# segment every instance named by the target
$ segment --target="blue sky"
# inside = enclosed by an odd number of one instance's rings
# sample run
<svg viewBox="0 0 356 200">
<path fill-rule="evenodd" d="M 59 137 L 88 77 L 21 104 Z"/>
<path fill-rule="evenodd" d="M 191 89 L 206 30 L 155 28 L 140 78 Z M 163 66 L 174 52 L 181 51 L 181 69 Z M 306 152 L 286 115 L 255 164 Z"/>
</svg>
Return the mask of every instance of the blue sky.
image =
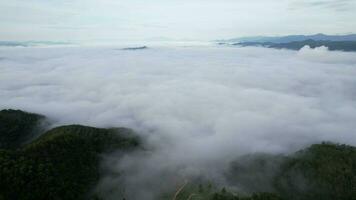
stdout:
<svg viewBox="0 0 356 200">
<path fill-rule="evenodd" d="M 78 41 L 84 42 L 93 41 L 128 41 L 170 39 L 183 40 L 207 40 L 256 35 L 312 34 L 321 32 L 329 34 L 340 34 L 356 32 L 356 0 L 149 0 L 44 0 L 0 0 L 0 40 L 45 40 Z"/>
</svg>

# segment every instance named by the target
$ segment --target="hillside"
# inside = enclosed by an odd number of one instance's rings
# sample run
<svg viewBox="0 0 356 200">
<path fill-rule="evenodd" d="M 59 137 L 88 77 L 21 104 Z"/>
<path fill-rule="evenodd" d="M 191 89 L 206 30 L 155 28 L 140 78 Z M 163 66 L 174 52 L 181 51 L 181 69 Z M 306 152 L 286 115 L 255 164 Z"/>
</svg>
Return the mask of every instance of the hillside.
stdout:
<svg viewBox="0 0 356 200">
<path fill-rule="evenodd" d="M 313 200 L 317 199 L 324 200 L 352 200 L 356 199 L 356 148 L 351 146 L 327 143 L 313 145 L 288 156 L 261 154 L 244 156 L 232 163 L 230 168 L 226 175 L 230 183 L 226 186 L 241 188 L 243 193 L 213 186 L 209 183 L 188 183 L 184 187 L 178 194 L 176 200 L 246 200 Z M 175 194 L 171 194 L 161 199 L 168 200 Z"/>
<path fill-rule="evenodd" d="M 277 200 L 336 200 L 356 200 L 356 147 L 330 143 L 322 143 L 313 145 L 290 155 L 254 154 L 239 157 L 229 165 L 223 174 L 227 181 L 223 184 L 197 177 L 189 177 L 185 183 L 167 193 L 166 191 L 160 195 L 159 200 Z M 31 142 L 17 147 L 0 148 L 0 200 L 19 199 L 23 200 L 80 199 L 100 199 L 93 191 L 99 180 L 101 175 L 100 167 L 101 155 L 113 152 L 129 153 L 136 149 L 140 146 L 140 142 L 131 129 L 121 128 L 113 128 L 107 129 L 76 125 L 55 127 Z M 28 113 L 21 111 L 5 110 L 0 112 L 2 128 L 0 134 L 5 142 L 7 138 L 12 142 L 14 137 L 2 137 L 16 132 L 22 137 L 35 128 L 39 119 L 44 120 L 42 115 Z M 125 191 L 125 184 L 119 185 Z M 120 176 L 126 172 L 122 171 Z"/>
<path fill-rule="evenodd" d="M 58 127 L 50 130 L 34 141 L 16 150 L 4 149 L 0 150 L 0 200 L 15 199 L 29 200 L 34 199 L 38 200 L 59 199 L 86 199 L 90 198 L 90 192 L 96 184 L 99 179 L 100 174 L 99 170 L 100 154 L 107 153 L 118 150 L 125 151 L 132 150 L 139 145 L 138 139 L 134 137 L 132 131 L 124 128 L 110 129 L 105 129 L 76 125 Z M 23 120 L 17 121 L 22 123 L 27 122 L 23 117 L 29 115 L 26 113 L 17 112 L 18 117 Z M 10 122 L 13 127 L 15 122 L 11 120 L 3 120 L 2 125 L 10 126 L 5 122 Z M 33 118 L 29 118 L 29 124 L 31 124 Z M 0 132 L 1 135 L 8 132 Z M 25 131 L 27 129 L 20 129 Z"/>
<path fill-rule="evenodd" d="M 324 143 L 322 144 L 316 144 L 298 152 L 290 158 L 281 166 L 282 168 L 279 174 L 275 178 L 275 187 L 279 194 L 289 200 L 308 200 L 312 199 L 335 200 L 352 200 L 356 199 L 356 148 L 351 146 L 343 145 L 339 145 L 328 143 Z"/>
<path fill-rule="evenodd" d="M 41 130 L 41 123 L 45 118 L 44 116 L 37 114 L 29 113 L 18 110 L 14 110 L 8 109 L 10 110 L 0 110 L 0 148 L 17 148 L 22 144 L 28 139 Z"/>
</svg>

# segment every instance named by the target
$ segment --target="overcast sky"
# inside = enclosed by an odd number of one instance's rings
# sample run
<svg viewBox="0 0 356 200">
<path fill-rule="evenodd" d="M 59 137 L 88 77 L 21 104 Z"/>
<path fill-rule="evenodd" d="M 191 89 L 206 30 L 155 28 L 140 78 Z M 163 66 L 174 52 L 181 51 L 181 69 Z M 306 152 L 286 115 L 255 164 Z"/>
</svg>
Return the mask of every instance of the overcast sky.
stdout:
<svg viewBox="0 0 356 200">
<path fill-rule="evenodd" d="M 253 35 L 312 34 L 321 32 L 331 34 L 339 34 L 356 32 L 356 0 L 149 0 L 21 0 L 0 0 L 0 40 L 62 40 L 79 41 L 144 40 L 160 39 L 164 38 L 198 40 L 206 40 L 228 38 Z"/>
</svg>

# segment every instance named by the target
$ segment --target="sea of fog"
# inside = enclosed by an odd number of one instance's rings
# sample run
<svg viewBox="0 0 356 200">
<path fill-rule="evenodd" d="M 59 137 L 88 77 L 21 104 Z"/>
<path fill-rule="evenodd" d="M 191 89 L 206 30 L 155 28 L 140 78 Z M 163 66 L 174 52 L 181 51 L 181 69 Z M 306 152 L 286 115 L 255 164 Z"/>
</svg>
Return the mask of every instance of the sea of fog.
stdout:
<svg viewBox="0 0 356 200">
<path fill-rule="evenodd" d="M 280 50 L 252 47 L 197 46 L 193 47 L 161 47 L 132 51 L 126 51 L 113 47 L 4 48 L 0 48 L 0 109 L 11 108 L 44 114 L 50 118 L 54 126 L 66 124 L 80 124 L 103 127 L 115 127 L 122 126 L 134 129 L 145 141 L 148 151 L 125 156 L 119 160 L 112 156 L 104 163 L 114 173 L 124 171 L 128 176 L 121 178 L 106 176 L 97 187 L 99 191 L 111 190 L 108 198 L 114 198 L 124 191 L 114 189 L 123 183 L 127 186 L 124 192 L 136 199 L 155 199 L 155 188 L 167 188 L 170 182 L 180 183 L 192 176 L 204 176 L 211 179 L 223 181 L 222 172 L 227 163 L 240 155 L 257 152 L 274 153 L 289 153 L 312 143 L 323 141 L 330 141 L 356 145 L 356 53 L 350 53 L 331 51 L 323 47 L 312 49 L 305 47 L 299 51 Z"/>
</svg>

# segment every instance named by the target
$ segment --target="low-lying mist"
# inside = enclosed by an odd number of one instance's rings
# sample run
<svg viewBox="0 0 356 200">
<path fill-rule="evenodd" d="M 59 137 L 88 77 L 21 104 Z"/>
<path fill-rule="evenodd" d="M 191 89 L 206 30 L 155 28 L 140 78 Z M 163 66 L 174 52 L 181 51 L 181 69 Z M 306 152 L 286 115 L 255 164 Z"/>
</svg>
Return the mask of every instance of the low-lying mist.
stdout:
<svg viewBox="0 0 356 200">
<path fill-rule="evenodd" d="M 229 163 L 240 156 L 257 152 L 270 153 L 289 153 L 312 143 L 323 141 L 330 141 L 356 145 L 356 53 L 332 52 L 323 47 L 315 49 L 305 47 L 299 51 L 279 50 L 250 47 L 240 48 L 218 47 L 203 47 L 151 48 L 135 51 L 122 51 L 115 48 L 103 48 L 63 47 L 59 48 L 0 48 L 0 109 L 16 108 L 49 116 L 55 125 L 79 123 L 86 125 L 105 127 L 115 127 L 122 126 L 134 129 L 144 139 L 146 151 L 138 152 L 116 159 L 115 154 L 105 157 L 102 168 L 108 170 L 96 189 L 108 199 L 115 199 L 123 194 L 130 199 L 155 199 L 158 193 L 171 190 L 194 178 L 200 178 L 225 184 L 224 172 Z"/>
</svg>

